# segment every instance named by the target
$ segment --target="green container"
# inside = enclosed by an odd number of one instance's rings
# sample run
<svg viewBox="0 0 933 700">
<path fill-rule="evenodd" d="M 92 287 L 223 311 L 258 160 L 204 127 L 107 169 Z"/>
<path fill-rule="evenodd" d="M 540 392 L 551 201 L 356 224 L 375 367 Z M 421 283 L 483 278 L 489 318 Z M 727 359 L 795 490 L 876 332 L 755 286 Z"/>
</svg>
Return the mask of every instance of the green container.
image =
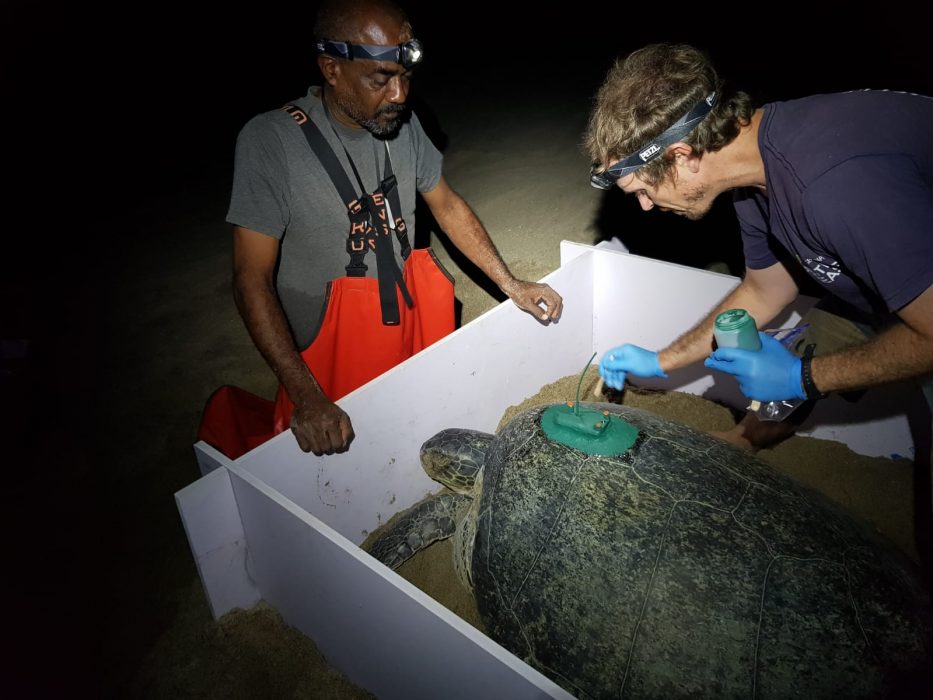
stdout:
<svg viewBox="0 0 933 700">
<path fill-rule="evenodd" d="M 719 347 L 731 347 L 755 351 L 760 350 L 761 344 L 756 324 L 752 316 L 745 309 L 730 309 L 719 314 L 716 318 L 714 324 L 714 336 Z"/>
</svg>

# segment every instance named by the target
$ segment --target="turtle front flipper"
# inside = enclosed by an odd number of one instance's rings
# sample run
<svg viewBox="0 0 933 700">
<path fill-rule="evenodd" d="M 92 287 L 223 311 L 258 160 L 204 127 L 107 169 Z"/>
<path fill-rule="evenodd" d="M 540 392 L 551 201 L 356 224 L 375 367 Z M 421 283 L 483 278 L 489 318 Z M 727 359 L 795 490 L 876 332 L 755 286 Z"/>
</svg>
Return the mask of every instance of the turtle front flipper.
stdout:
<svg viewBox="0 0 933 700">
<path fill-rule="evenodd" d="M 394 570 L 419 551 L 436 541 L 448 538 L 452 535 L 468 510 L 472 499 L 468 497 L 451 493 L 446 493 L 429 498 L 417 504 L 399 516 L 396 521 L 388 526 L 385 532 L 369 546 L 368 552 L 382 563 Z"/>
</svg>

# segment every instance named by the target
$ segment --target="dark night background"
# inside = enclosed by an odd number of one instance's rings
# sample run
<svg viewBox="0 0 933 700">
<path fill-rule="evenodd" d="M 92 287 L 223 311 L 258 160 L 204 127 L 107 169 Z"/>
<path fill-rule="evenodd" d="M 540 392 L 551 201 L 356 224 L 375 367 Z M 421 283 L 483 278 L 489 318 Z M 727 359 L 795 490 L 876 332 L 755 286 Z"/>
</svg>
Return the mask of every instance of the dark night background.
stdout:
<svg viewBox="0 0 933 700">
<path fill-rule="evenodd" d="M 121 664 L 135 665 L 171 618 L 171 596 L 164 591 L 193 572 L 188 559 L 145 578 L 125 558 L 164 555 L 128 544 L 126 521 L 148 500 L 131 491 L 105 447 L 109 437 L 125 428 L 117 422 L 101 425 L 102 397 L 119 397 L 119 387 L 108 385 L 109 346 L 122 331 L 108 322 L 108 308 L 122 291 L 109 285 L 110 271 L 133 253 L 133 239 L 152 234 L 169 216 L 199 209 L 224 216 L 237 131 L 248 118 L 303 94 L 318 77 L 312 47 L 313 4 L 245 3 L 218 5 L 155 3 L 98 8 L 11 3 L 4 10 L 3 64 L 7 226 L 0 254 L 0 339 L 30 339 L 28 355 L 3 359 L 4 530 L 11 553 L 5 566 L 14 634 L 9 687 L 76 691 L 107 676 L 113 684 L 133 672 L 94 658 L 101 635 L 125 637 Z M 687 41 L 709 51 L 721 75 L 762 102 L 838 90 L 881 88 L 933 94 L 933 63 L 919 3 L 576 3 L 560 5 L 485 2 L 404 3 L 427 55 L 413 82 L 412 102 L 428 126 L 432 94 L 456 89 L 465 107 L 482 116 L 483 104 L 506 89 L 528 94 L 528 110 L 548 99 L 549 88 L 565 82 L 597 88 L 614 57 L 653 41 Z M 688 245 L 669 246 L 652 237 L 658 218 L 638 218 L 639 239 L 627 242 L 633 252 L 690 264 L 699 252 Z M 721 201 L 704 223 L 663 220 L 666 231 L 689 227 L 689 238 L 711 255 L 704 232 L 730 225 L 731 208 Z M 609 193 L 603 213 L 608 230 L 639 214 L 633 203 Z M 182 560 L 186 548 L 170 492 L 151 528 L 175 528 Z M 97 613 L 104 604 L 117 607 L 104 625 Z M 98 696 L 125 696 L 122 689 L 105 686 Z M 567 110 L 588 111 L 587 104 L 572 104 Z M 198 477 L 192 457 L 188 482 Z M 443 123 L 431 135 L 443 141 Z"/>
<path fill-rule="evenodd" d="M 548 85 L 568 81 L 598 85 L 613 57 L 653 41 L 687 41 L 709 51 L 723 76 L 764 102 L 812 93 L 871 87 L 930 92 L 933 66 L 919 16 L 896 3 L 811 2 L 751 3 L 686 3 L 637 6 L 620 3 L 583 3 L 547 8 L 547 3 L 409 2 L 409 16 L 430 57 L 417 72 L 412 96 L 430 102 L 431 92 L 454 83 L 461 88 L 465 106 L 479 111 L 491 88 L 506 86 L 547 97 Z M 92 130 L 109 159 L 96 164 L 116 202 L 190 189 L 190 184 L 228 180 L 234 139 L 240 126 L 252 115 L 303 93 L 318 76 L 310 45 L 315 3 L 292 5 L 257 3 L 235 11 L 160 4 L 142 8 L 127 30 L 110 33 L 103 41 L 83 43 L 92 60 L 89 78 L 102 89 L 89 104 L 80 96 L 81 112 L 98 122 Z"/>
</svg>

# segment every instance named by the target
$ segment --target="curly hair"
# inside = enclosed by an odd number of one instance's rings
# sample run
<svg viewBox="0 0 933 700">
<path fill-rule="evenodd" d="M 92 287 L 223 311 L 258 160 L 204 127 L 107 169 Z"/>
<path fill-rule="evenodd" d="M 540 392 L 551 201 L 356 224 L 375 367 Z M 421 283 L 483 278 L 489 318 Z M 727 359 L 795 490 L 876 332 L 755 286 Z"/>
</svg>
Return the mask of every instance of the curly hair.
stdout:
<svg viewBox="0 0 933 700">
<path fill-rule="evenodd" d="M 710 93 L 714 91 L 719 95 L 718 102 L 704 120 L 683 139 L 698 155 L 719 150 L 736 138 L 741 128 L 749 124 L 754 110 L 751 98 L 744 92 L 735 92 L 730 95 L 723 95 L 723 85 L 707 56 L 696 48 L 683 44 L 660 43 L 646 46 L 615 62 L 595 97 L 595 102 L 584 137 L 583 148 L 592 161 L 604 168 L 641 148 L 664 131 Z M 673 158 L 666 153 L 637 170 L 640 179 L 655 187 L 673 172 Z"/>
</svg>

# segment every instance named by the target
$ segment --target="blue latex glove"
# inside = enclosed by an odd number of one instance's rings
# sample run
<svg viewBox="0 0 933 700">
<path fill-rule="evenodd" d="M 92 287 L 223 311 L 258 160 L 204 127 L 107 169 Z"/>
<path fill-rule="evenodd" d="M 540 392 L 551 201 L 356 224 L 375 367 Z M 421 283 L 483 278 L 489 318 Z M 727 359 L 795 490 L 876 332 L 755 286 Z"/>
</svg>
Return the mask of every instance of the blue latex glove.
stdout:
<svg viewBox="0 0 933 700">
<path fill-rule="evenodd" d="M 599 365 L 599 372 L 606 386 L 616 390 L 622 390 L 627 372 L 642 377 L 668 377 L 659 367 L 658 353 L 630 344 L 626 344 L 609 350 L 602 358 Z"/>
<path fill-rule="evenodd" d="M 748 398 L 763 402 L 806 398 L 801 381 L 801 359 L 793 354 L 780 342 L 767 333 L 759 332 L 762 346 L 758 352 L 734 348 L 718 348 L 703 362 L 706 367 L 734 375 L 738 379 L 741 391 Z"/>
</svg>

